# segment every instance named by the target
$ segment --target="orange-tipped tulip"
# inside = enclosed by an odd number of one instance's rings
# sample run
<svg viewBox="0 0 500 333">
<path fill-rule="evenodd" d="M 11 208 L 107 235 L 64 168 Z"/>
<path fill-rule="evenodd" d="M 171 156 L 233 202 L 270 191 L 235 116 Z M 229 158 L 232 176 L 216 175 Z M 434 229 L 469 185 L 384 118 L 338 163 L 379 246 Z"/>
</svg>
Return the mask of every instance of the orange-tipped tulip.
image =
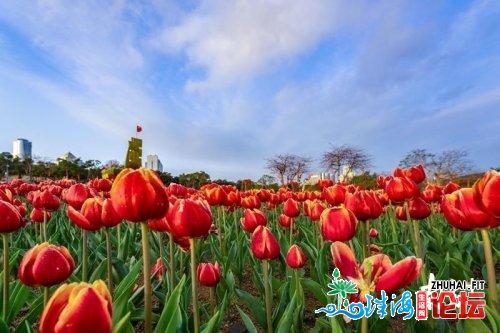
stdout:
<svg viewBox="0 0 500 333">
<path fill-rule="evenodd" d="M 220 268 L 219 264 L 216 262 L 215 264 L 209 263 L 200 263 L 197 268 L 197 278 L 201 285 L 208 287 L 215 287 L 220 280 L 221 275 Z"/>
<path fill-rule="evenodd" d="M 258 209 L 245 209 L 244 212 L 243 217 L 241 220 L 241 225 L 244 230 L 251 233 L 260 225 L 264 226 L 267 225 L 267 218 L 265 214 L 261 211 Z"/>
<path fill-rule="evenodd" d="M 346 190 L 344 186 L 336 184 L 336 185 L 331 186 L 323 189 L 322 195 L 325 201 L 327 201 L 330 205 L 335 206 L 337 206 L 344 202 Z"/>
<path fill-rule="evenodd" d="M 300 247 L 298 245 L 294 244 L 289 249 L 285 258 L 286 264 L 291 268 L 295 269 L 299 269 L 305 266 L 307 259 L 304 253 Z"/>
<path fill-rule="evenodd" d="M 121 222 L 121 217 L 115 212 L 114 207 L 109 199 L 96 198 L 88 198 L 82 206 L 80 212 L 70 206 L 67 207 L 67 214 L 69 219 L 79 227 L 85 230 L 92 231 L 98 230 L 102 227 L 111 227 L 115 226 Z"/>
<path fill-rule="evenodd" d="M 272 260 L 278 258 L 280 254 L 280 247 L 278 242 L 275 237 L 272 233 L 267 227 L 263 226 L 258 226 L 253 233 L 251 237 L 251 250 L 254 256 L 261 260 Z"/>
<path fill-rule="evenodd" d="M 481 202 L 485 210 L 496 217 L 500 219 L 500 172 L 492 170 L 484 174 L 482 178 L 478 180 L 474 186 L 475 195 L 478 202 Z"/>
<path fill-rule="evenodd" d="M 294 219 L 289 217 L 284 214 L 280 214 L 278 218 L 278 222 L 282 227 L 286 228 L 290 228 L 293 223 Z"/>
<path fill-rule="evenodd" d="M 385 190 L 390 200 L 394 202 L 402 202 L 406 200 L 410 199 L 418 195 L 419 190 L 415 182 L 411 179 L 404 177 L 393 177 L 387 182 Z"/>
<path fill-rule="evenodd" d="M 105 284 L 101 279 L 92 284 L 84 283 L 77 283 L 65 284 L 59 287 L 52 296 L 45 307 L 40 320 L 39 331 L 41 333 L 110 333 L 112 329 L 112 301 L 111 296 Z"/>
<path fill-rule="evenodd" d="M 475 200 L 474 195 L 474 190 L 471 188 L 463 188 L 450 194 L 445 195 L 441 203 L 441 210 L 449 224 L 461 230 L 471 230 L 485 228 L 490 228 L 498 226 L 500 219 L 496 219 L 491 215 L 484 212 Z"/>
<path fill-rule="evenodd" d="M 332 207 L 324 210 L 320 217 L 321 229 L 321 233 L 324 239 L 331 242 L 340 241 L 348 241 L 355 235 L 358 223 L 355 215 L 351 211 L 344 207 Z"/>
<path fill-rule="evenodd" d="M 60 283 L 66 280 L 72 273 L 75 267 L 75 263 L 67 248 L 63 246 L 55 246 L 46 242 L 35 246 L 26 252 L 20 264 L 18 272 L 18 276 L 22 283 L 29 286 L 52 286 Z"/>
<path fill-rule="evenodd" d="M 121 218 L 133 222 L 143 222 L 149 219 L 162 218 L 167 211 L 169 202 L 166 191 L 163 184 L 154 171 L 147 169 L 141 168 L 137 170 L 125 169 L 120 172 L 114 181 L 110 193 L 110 197 L 115 211 Z"/>
</svg>

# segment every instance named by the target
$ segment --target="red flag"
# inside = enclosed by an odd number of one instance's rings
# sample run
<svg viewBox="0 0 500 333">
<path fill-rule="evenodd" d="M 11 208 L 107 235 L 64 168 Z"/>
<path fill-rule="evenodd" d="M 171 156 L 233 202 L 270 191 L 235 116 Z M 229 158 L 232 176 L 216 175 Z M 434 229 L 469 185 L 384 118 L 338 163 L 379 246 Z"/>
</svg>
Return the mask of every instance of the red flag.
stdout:
<svg viewBox="0 0 500 333">
<path fill-rule="evenodd" d="M 136 131 L 137 133 L 142 132 L 142 127 L 139 125 L 136 126 Z"/>
</svg>

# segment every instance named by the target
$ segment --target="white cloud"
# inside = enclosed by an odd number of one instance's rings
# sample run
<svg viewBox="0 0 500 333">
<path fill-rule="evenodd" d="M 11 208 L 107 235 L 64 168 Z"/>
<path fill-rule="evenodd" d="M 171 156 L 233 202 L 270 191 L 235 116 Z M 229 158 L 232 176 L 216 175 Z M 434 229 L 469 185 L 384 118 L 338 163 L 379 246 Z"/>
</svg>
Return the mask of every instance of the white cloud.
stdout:
<svg viewBox="0 0 500 333">
<path fill-rule="evenodd" d="M 276 1 L 254 0 L 225 1 L 219 0 L 207 0 L 189 14 L 176 26 L 168 27 L 152 42 L 157 48 L 166 52 L 185 52 L 191 66 L 201 67 L 206 70 L 206 77 L 199 79 L 191 79 L 187 85 L 188 89 L 200 89 L 212 87 L 222 87 L 252 77 L 256 74 L 293 58 L 310 50 L 324 37 L 340 28 L 348 15 L 339 1 L 322 0 L 318 1 L 299 0 L 295 1 L 280 0 Z"/>
</svg>

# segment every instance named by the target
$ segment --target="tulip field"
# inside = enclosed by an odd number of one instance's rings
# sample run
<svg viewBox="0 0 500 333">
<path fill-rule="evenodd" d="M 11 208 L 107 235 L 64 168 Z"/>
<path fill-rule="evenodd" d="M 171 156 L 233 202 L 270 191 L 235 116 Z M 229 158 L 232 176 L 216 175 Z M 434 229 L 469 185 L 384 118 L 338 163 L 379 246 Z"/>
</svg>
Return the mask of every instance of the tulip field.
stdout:
<svg viewBox="0 0 500 333">
<path fill-rule="evenodd" d="M 422 165 L 406 169 L 396 168 L 393 174 L 377 178 L 378 189 L 367 190 L 355 185 L 322 180 L 316 185 L 301 189 L 236 188 L 228 185 L 207 184 L 196 190 L 175 183 L 165 184 L 149 169 L 124 169 L 113 179 L 94 179 L 86 183 L 65 179 L 29 183 L 19 179 L 0 183 L 0 228 L 3 244 L 0 285 L 2 291 L 0 332 L 66 332 L 89 333 L 112 332 L 477 332 L 500 332 L 499 282 L 500 270 L 500 172 L 488 171 L 470 188 L 462 188 L 452 182 L 440 185 L 427 182 Z M 431 280 L 486 281 L 472 292 L 457 294 L 458 304 L 452 294 L 446 302 L 433 295 L 422 313 L 415 292 L 430 284 Z M 354 320 L 347 315 L 326 315 L 328 311 L 352 310 L 354 304 L 366 306 L 364 316 Z M 383 299 L 384 294 L 387 314 L 379 314 L 383 301 L 368 316 L 371 301 Z M 391 303 L 411 305 L 394 312 Z"/>
</svg>

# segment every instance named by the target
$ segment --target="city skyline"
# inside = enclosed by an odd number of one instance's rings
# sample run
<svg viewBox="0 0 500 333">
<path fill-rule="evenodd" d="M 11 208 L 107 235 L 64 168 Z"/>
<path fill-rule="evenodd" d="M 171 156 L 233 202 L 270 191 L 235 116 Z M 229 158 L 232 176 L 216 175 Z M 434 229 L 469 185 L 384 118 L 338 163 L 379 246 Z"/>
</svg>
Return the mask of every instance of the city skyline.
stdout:
<svg viewBox="0 0 500 333">
<path fill-rule="evenodd" d="M 116 4 L 88 1 L 70 7 L 57 2 L 4 1 L 0 5 L 0 111 L 3 119 L 21 119 L 0 130 L 0 150 L 9 152 L 13 138 L 26 137 L 37 144 L 33 155 L 56 158 L 63 152 L 72 151 L 83 159 L 123 161 L 128 138 L 133 135 L 137 124 L 143 126 L 144 151 L 155 152 L 169 162 L 163 168 L 173 174 L 204 170 L 214 178 L 256 179 L 265 172 L 265 159 L 281 153 L 290 153 L 312 157 L 318 161 L 330 145 L 350 144 L 365 149 L 373 158 L 373 171 L 391 171 L 410 150 L 421 147 L 437 153 L 444 150 L 461 149 L 467 150 L 479 171 L 499 165 L 500 123 L 500 22 L 495 19 L 500 13 L 500 3 L 493 1 L 414 2 L 408 1 L 382 1 L 374 4 L 364 1 L 326 1 L 305 1 L 288 2 L 160 1 L 149 4 L 126 1 Z M 317 161 L 312 168 L 320 171 Z"/>
</svg>

